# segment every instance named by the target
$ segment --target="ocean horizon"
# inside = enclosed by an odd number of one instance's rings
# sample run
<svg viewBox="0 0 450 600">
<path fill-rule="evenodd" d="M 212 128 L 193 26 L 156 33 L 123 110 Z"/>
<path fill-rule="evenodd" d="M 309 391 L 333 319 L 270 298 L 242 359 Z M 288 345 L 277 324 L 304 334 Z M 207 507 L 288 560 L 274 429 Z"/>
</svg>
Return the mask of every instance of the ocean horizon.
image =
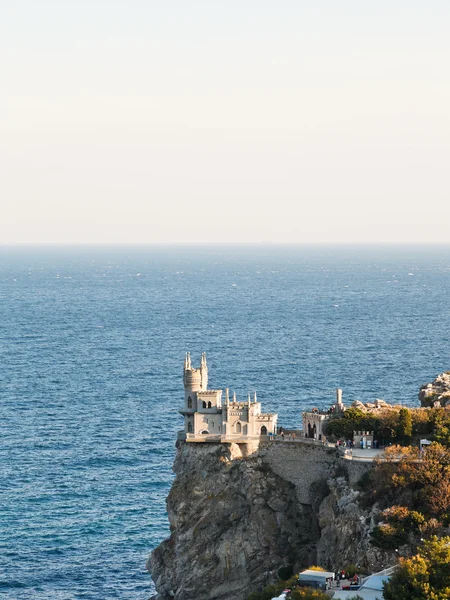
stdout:
<svg viewBox="0 0 450 600">
<path fill-rule="evenodd" d="M 0 245 L 1 353 L 0 384 L 0 477 L 2 502 L 0 508 L 0 595 L 16 600 L 107 600 L 146 600 L 155 590 L 145 566 L 149 553 L 170 533 L 164 504 L 173 478 L 172 468 L 177 430 L 182 428 L 181 406 L 183 399 L 182 369 L 185 352 L 190 350 L 195 367 L 203 351 L 207 353 L 210 387 L 235 389 L 239 400 L 256 390 L 264 410 L 279 413 L 279 426 L 299 428 L 302 410 L 332 404 L 336 388 L 342 388 L 344 402 L 382 400 L 417 407 L 419 387 L 450 367 L 450 245 L 315 245 L 266 244 Z"/>
</svg>

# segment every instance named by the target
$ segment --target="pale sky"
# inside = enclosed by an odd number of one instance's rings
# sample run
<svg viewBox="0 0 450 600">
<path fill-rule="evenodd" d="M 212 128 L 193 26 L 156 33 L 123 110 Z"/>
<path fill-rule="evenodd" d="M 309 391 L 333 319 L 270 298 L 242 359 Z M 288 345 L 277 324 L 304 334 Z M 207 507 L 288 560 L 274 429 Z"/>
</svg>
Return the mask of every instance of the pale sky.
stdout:
<svg viewBox="0 0 450 600">
<path fill-rule="evenodd" d="M 249 242 L 450 242 L 450 0 L 150 0 L 2 0 L 0 8 L 0 243 Z"/>
</svg>

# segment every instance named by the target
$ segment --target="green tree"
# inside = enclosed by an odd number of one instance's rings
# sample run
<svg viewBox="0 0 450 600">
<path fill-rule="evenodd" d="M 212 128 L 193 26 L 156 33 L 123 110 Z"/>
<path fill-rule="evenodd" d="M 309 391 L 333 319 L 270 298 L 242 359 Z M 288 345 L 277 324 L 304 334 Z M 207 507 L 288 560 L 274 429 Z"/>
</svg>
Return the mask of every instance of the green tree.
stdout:
<svg viewBox="0 0 450 600">
<path fill-rule="evenodd" d="M 401 408 L 399 412 L 398 425 L 397 430 L 397 434 L 400 442 L 405 446 L 409 445 L 411 443 L 412 435 L 412 418 L 410 412 L 407 408 Z"/>
<path fill-rule="evenodd" d="M 435 536 L 429 540 L 425 541 L 419 549 L 418 554 L 408 559 L 400 559 L 400 565 L 389 581 L 385 583 L 383 592 L 385 600 L 448 600 L 450 596 L 450 537 L 439 538 Z"/>
<path fill-rule="evenodd" d="M 439 443 L 448 447 L 450 447 L 450 412 L 449 408 L 441 409 L 443 408 L 434 410 L 432 414 L 433 420 L 433 424 L 434 440 Z"/>
</svg>

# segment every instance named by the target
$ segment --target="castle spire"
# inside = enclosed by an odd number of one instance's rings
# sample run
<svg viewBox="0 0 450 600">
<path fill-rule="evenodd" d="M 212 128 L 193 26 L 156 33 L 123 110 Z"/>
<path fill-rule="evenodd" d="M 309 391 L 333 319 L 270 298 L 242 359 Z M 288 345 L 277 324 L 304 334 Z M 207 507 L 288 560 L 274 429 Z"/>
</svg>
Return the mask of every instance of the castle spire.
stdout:
<svg viewBox="0 0 450 600">
<path fill-rule="evenodd" d="M 233 402 L 236 402 L 236 393 L 234 390 L 233 397 Z"/>
<path fill-rule="evenodd" d="M 257 394 L 255 390 L 254 392 L 254 401 L 256 404 L 257 400 Z"/>
<path fill-rule="evenodd" d="M 227 386 L 226 391 L 226 404 L 228 407 L 229 403 L 229 389 Z"/>
</svg>

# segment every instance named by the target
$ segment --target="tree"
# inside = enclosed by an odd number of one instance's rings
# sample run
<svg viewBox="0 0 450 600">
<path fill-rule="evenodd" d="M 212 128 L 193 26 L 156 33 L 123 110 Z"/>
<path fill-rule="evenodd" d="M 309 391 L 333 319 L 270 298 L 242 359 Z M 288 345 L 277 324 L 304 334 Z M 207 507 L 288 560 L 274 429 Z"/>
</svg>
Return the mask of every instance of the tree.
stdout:
<svg viewBox="0 0 450 600">
<path fill-rule="evenodd" d="M 405 446 L 409 445 L 411 443 L 412 435 L 412 418 L 410 412 L 407 408 L 401 408 L 399 412 L 399 417 L 397 430 L 397 434 L 400 442 Z"/>
<path fill-rule="evenodd" d="M 385 600 L 448 600 L 450 596 L 450 537 L 439 538 L 434 536 L 429 540 L 424 542 L 419 549 L 418 554 L 408 559 L 400 559 L 400 565 L 389 581 L 384 584 L 383 591 Z"/>
<path fill-rule="evenodd" d="M 450 446 L 450 411 L 448 407 L 444 409 L 436 409 L 433 413 L 433 418 L 434 440 L 448 447 Z"/>
</svg>

